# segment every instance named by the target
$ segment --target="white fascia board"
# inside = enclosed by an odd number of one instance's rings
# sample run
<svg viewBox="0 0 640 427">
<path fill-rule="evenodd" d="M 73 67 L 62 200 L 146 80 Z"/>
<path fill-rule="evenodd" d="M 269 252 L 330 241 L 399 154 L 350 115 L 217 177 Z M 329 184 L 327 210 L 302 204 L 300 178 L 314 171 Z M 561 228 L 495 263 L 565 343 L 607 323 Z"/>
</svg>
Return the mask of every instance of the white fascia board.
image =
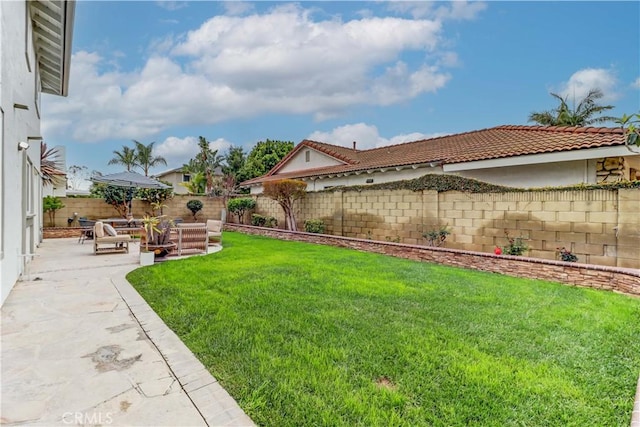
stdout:
<svg viewBox="0 0 640 427">
<path fill-rule="evenodd" d="M 540 154 L 519 156 L 496 159 L 492 159 L 449 164 L 443 165 L 443 171 L 448 172 L 514 166 L 571 161 L 610 157 L 620 157 L 640 154 L 631 151 L 624 146 L 617 146 L 613 147 L 602 147 L 598 148 Z"/>
</svg>

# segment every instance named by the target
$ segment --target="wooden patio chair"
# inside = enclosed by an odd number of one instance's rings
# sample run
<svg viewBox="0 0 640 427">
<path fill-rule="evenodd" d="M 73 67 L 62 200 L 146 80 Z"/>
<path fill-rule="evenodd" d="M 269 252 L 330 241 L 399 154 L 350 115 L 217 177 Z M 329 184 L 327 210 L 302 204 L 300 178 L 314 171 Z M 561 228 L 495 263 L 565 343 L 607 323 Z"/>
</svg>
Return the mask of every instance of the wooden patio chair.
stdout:
<svg viewBox="0 0 640 427">
<path fill-rule="evenodd" d="M 208 241 L 210 245 L 212 241 L 218 239 L 221 246 L 222 242 L 223 222 L 220 220 L 207 220 L 206 226 L 208 235 Z"/>
<path fill-rule="evenodd" d="M 115 253 L 128 253 L 129 249 L 129 243 L 131 240 L 131 235 L 118 235 L 113 228 L 98 221 L 95 224 L 93 229 L 94 239 L 93 238 L 94 246 L 94 254 Z M 105 231 L 106 228 L 109 231 Z"/>
</svg>

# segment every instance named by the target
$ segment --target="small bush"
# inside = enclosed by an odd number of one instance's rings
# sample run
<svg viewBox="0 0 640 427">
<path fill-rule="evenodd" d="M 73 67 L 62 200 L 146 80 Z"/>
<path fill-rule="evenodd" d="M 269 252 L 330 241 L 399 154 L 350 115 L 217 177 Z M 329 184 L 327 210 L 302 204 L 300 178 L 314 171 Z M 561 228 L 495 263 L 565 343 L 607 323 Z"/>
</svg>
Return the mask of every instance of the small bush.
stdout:
<svg viewBox="0 0 640 427">
<path fill-rule="evenodd" d="M 236 215 L 240 224 L 244 224 L 244 216 L 245 212 L 255 208 L 256 203 L 253 198 L 235 198 L 228 201 L 227 207 L 229 212 Z"/>
<path fill-rule="evenodd" d="M 187 202 L 186 206 L 192 213 L 194 220 L 196 220 L 196 216 L 199 211 L 203 208 L 203 203 L 199 200 L 194 199 Z"/>
<path fill-rule="evenodd" d="M 431 246 L 440 247 L 445 241 L 450 232 L 446 225 L 437 229 L 433 228 L 422 234 L 425 239 L 427 239 L 428 245 Z"/>
<path fill-rule="evenodd" d="M 264 226 L 266 221 L 266 217 L 262 215 L 258 214 L 252 214 L 251 219 L 251 225 L 263 227 Z"/>
<path fill-rule="evenodd" d="M 319 219 L 308 219 L 310 220 L 305 220 L 304 225 L 305 231 L 311 233 L 316 233 L 323 234 L 325 231 L 325 225 L 323 221 Z"/>
<path fill-rule="evenodd" d="M 563 261 L 568 262 L 576 262 L 578 261 L 578 257 L 569 250 L 568 250 L 564 247 L 560 248 L 557 248 L 559 258 Z"/>
<path fill-rule="evenodd" d="M 508 240 L 508 244 L 503 247 L 503 253 L 508 255 L 512 255 L 521 256 L 525 252 L 529 250 L 529 246 L 524 242 L 524 238 L 522 236 L 514 238 L 510 236 L 507 230 L 505 230 L 505 236 Z"/>
<path fill-rule="evenodd" d="M 277 227 L 277 219 L 271 216 L 265 216 L 257 214 L 252 214 L 251 223 L 252 225 L 257 226 L 264 227 L 273 228 Z"/>
</svg>

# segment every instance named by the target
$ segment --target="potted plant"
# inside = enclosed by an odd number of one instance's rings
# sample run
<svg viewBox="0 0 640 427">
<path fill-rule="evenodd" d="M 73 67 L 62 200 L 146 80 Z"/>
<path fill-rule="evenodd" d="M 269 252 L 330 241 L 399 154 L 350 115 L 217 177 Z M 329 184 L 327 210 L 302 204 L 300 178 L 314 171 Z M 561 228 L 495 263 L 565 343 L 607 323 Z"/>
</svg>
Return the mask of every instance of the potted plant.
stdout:
<svg viewBox="0 0 640 427">
<path fill-rule="evenodd" d="M 155 216 L 145 215 L 142 219 L 142 223 L 144 231 L 144 248 L 141 244 L 140 249 L 140 263 L 142 266 L 151 265 L 154 263 L 155 255 L 153 251 L 149 251 L 149 243 L 152 238 L 154 232 L 159 231 L 157 227 L 159 223 L 159 218 Z"/>
<path fill-rule="evenodd" d="M 164 219 L 164 216 L 159 216 L 146 215 L 142 218 L 142 222 L 145 234 L 144 250 L 141 245 L 141 264 L 142 262 L 143 253 L 150 253 L 151 255 L 144 255 L 145 259 L 149 262 L 148 259 L 152 256 L 154 258 L 162 257 L 168 254 L 177 245 L 170 241 L 170 232 L 173 222 L 169 220 Z"/>
</svg>

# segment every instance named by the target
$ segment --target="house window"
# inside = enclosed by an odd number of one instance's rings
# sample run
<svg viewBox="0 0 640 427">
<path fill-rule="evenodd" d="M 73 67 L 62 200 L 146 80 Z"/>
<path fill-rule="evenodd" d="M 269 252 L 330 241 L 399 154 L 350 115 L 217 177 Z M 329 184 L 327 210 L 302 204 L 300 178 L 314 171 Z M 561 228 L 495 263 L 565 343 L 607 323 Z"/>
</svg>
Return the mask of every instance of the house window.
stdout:
<svg viewBox="0 0 640 427">
<path fill-rule="evenodd" d="M 306 151 L 305 152 L 305 162 L 310 162 L 310 151 L 308 150 Z"/>
<path fill-rule="evenodd" d="M 32 72 L 31 65 L 30 54 L 30 50 L 33 46 L 33 41 L 32 36 L 33 30 L 29 7 L 30 9 L 29 3 L 25 3 L 25 54 L 27 70 L 28 72 Z"/>
<path fill-rule="evenodd" d="M 28 217 L 34 215 L 34 184 L 33 173 L 34 169 L 32 164 L 30 160 L 27 160 L 27 165 L 25 170 L 26 178 L 25 186 L 26 196 L 26 211 Z"/>
<path fill-rule="evenodd" d="M 370 178 L 365 181 L 367 182 L 365 183 L 370 184 L 374 182 L 374 179 Z"/>
<path fill-rule="evenodd" d="M 191 178 L 190 180 L 190 174 L 183 174 L 182 178 L 182 182 L 190 182 Z"/>
<path fill-rule="evenodd" d="M 38 118 L 41 118 L 40 114 L 41 94 L 42 87 L 39 72 L 40 71 L 36 68 L 34 75 L 35 82 L 34 83 L 34 101 L 36 112 Z"/>
</svg>

